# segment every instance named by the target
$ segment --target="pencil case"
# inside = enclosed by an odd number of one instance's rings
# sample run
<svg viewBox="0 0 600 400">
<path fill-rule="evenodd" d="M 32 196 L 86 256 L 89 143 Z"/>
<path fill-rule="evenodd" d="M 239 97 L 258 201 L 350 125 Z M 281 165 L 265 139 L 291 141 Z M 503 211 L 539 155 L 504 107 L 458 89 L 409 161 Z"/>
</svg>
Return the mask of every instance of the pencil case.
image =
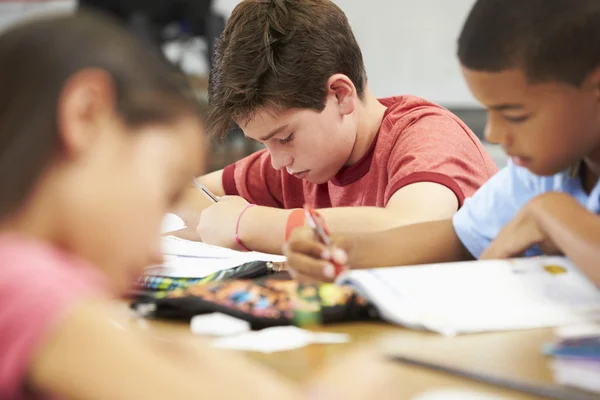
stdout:
<svg viewBox="0 0 600 400">
<path fill-rule="evenodd" d="M 272 274 L 283 270 L 283 265 L 270 262 L 258 261 L 254 261 L 229 269 L 216 272 L 201 278 L 179 278 L 156 275 L 144 275 L 137 279 L 132 288 L 132 293 L 140 295 L 144 293 L 154 293 L 159 296 L 165 293 L 176 289 L 185 288 L 191 285 L 198 284 L 202 284 L 229 279 L 252 279 Z"/>
<path fill-rule="evenodd" d="M 248 321 L 253 329 L 260 329 L 273 326 L 291 325 L 304 326 L 312 324 L 325 324 L 346 321 L 364 320 L 378 318 L 375 310 L 367 301 L 350 287 L 324 283 L 302 284 L 290 279 L 288 274 L 275 274 L 270 276 L 254 279 L 229 279 L 204 283 L 198 282 L 166 292 L 136 299 L 132 304 L 132 308 L 145 317 L 188 320 L 197 315 L 218 312 Z"/>
</svg>

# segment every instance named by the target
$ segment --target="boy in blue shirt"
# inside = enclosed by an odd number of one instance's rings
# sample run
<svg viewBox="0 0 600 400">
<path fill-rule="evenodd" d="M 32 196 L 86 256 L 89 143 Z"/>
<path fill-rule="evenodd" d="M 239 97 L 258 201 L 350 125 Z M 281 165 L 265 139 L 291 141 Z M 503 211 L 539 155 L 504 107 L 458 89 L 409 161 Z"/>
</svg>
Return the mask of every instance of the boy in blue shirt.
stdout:
<svg viewBox="0 0 600 400">
<path fill-rule="evenodd" d="M 501 145 L 510 157 L 508 166 L 493 177 L 476 192 L 451 219 L 402 227 L 385 232 L 333 238 L 337 246 L 328 250 L 315 239 L 310 229 L 298 229 L 284 248 L 291 267 L 299 278 L 331 280 L 333 275 L 332 261 L 354 268 L 365 268 L 467 260 L 475 258 L 503 258 L 544 254 L 564 254 L 577 264 L 595 283 L 600 284 L 600 269 L 596 265 L 600 255 L 600 116 L 600 2 L 593 0 L 478 0 L 471 11 L 458 41 L 458 55 L 467 84 L 474 95 L 488 109 L 487 140 Z"/>
</svg>

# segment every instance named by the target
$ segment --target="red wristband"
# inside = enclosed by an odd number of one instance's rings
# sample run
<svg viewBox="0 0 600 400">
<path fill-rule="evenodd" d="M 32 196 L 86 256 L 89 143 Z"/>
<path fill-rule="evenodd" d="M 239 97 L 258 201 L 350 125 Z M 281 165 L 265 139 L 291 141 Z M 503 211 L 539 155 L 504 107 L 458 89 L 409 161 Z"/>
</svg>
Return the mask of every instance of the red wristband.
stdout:
<svg viewBox="0 0 600 400">
<path fill-rule="evenodd" d="M 303 226 L 305 222 L 305 214 L 303 209 L 299 209 L 292 211 L 288 217 L 286 226 L 285 235 L 285 242 L 287 242 L 292 232 L 295 228 Z"/>
<path fill-rule="evenodd" d="M 235 230 L 235 234 L 234 238 L 237 245 L 242 249 L 246 251 L 250 250 L 244 245 L 239 236 L 239 227 L 241 218 L 245 211 L 250 208 L 256 206 L 255 204 L 248 204 L 243 208 L 238 217 L 236 224 Z"/>
</svg>

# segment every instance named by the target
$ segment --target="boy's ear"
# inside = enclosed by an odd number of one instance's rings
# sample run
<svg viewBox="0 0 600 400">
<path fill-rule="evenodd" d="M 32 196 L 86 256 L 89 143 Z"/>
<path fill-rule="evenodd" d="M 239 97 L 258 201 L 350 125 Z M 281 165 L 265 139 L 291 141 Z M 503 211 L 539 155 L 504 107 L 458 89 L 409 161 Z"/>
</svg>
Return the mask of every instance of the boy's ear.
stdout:
<svg viewBox="0 0 600 400">
<path fill-rule="evenodd" d="M 106 71 L 99 69 L 85 69 L 76 73 L 68 79 L 60 94 L 57 105 L 57 123 L 58 133 L 62 143 L 63 152 L 67 157 L 74 158 L 78 157 L 81 153 L 90 148 L 102 130 L 103 125 L 110 121 L 109 117 L 114 114 L 116 107 L 116 91 L 112 77 Z"/>
<path fill-rule="evenodd" d="M 348 115 L 355 111 L 357 95 L 356 89 L 352 81 L 344 74 L 334 74 L 328 79 L 327 84 L 328 94 L 335 95 L 340 111 L 341 115 Z"/>
</svg>

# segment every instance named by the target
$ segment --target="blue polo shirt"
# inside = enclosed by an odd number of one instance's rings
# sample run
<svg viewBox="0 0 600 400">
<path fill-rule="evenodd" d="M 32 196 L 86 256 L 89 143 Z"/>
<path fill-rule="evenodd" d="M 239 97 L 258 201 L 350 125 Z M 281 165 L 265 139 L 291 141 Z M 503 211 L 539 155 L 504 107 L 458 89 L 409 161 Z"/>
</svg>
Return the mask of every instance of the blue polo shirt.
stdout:
<svg viewBox="0 0 600 400">
<path fill-rule="evenodd" d="M 598 182 L 589 195 L 584 191 L 580 177 L 571 178 L 566 171 L 555 175 L 546 177 L 538 176 L 521 167 L 515 165 L 510 160 L 507 166 L 495 175 L 476 192 L 472 198 L 466 199 L 463 206 L 453 217 L 453 225 L 456 233 L 463 244 L 474 257 L 478 258 L 505 225 L 514 218 L 521 208 L 534 197 L 547 192 L 561 192 L 568 193 L 587 209 L 596 214 L 600 214 L 600 186 Z M 524 255 L 531 256 L 540 255 L 539 249 L 535 247 L 528 250 Z"/>
</svg>

